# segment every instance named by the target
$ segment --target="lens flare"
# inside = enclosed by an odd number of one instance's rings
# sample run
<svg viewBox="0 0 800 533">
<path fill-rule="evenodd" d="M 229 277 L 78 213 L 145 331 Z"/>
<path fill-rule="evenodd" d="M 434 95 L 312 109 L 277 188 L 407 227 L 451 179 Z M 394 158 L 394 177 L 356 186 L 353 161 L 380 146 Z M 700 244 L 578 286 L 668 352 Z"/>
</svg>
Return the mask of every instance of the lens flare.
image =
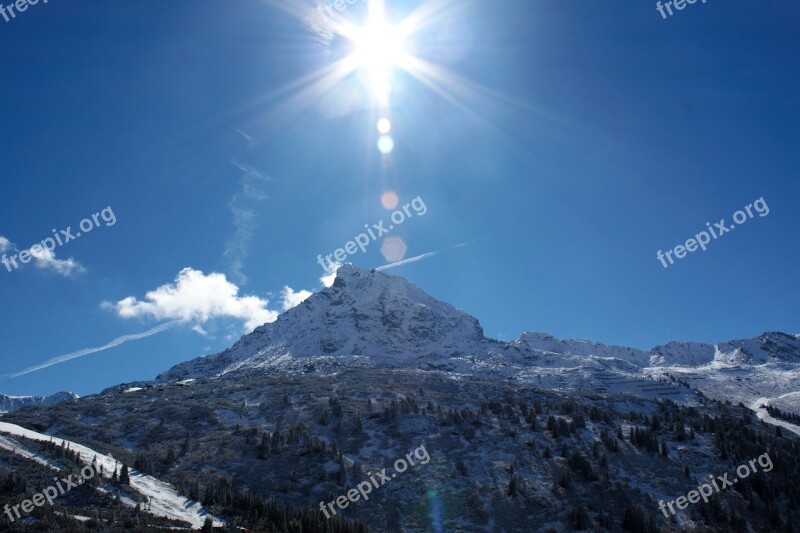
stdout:
<svg viewBox="0 0 800 533">
<path fill-rule="evenodd" d="M 388 118 L 381 118 L 377 124 L 377 129 L 380 134 L 384 135 L 388 134 L 391 130 L 392 125 Z"/>
<path fill-rule="evenodd" d="M 381 198 L 381 202 L 383 207 L 388 210 L 392 210 L 396 208 L 399 203 L 399 198 L 397 194 L 393 191 L 388 191 L 383 194 Z"/>
<path fill-rule="evenodd" d="M 379 138 L 378 143 L 378 148 L 381 153 L 385 155 L 389 154 L 393 151 L 394 147 L 394 142 L 391 136 L 387 135 L 384 135 Z"/>
<path fill-rule="evenodd" d="M 391 263 L 400 261 L 404 258 L 408 248 L 402 238 L 398 237 L 387 237 L 382 244 L 381 249 L 382 254 L 387 261 Z"/>
</svg>

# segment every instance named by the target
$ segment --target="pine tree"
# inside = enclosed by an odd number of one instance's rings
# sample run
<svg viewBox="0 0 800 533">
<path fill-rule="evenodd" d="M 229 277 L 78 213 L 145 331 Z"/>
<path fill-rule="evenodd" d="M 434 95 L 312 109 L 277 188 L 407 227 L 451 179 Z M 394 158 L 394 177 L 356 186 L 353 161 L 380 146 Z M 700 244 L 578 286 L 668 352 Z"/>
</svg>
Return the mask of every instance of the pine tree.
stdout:
<svg viewBox="0 0 800 533">
<path fill-rule="evenodd" d="M 265 460 L 268 455 L 269 455 L 270 451 L 270 443 L 268 433 L 265 432 L 262 437 L 260 444 L 257 451 L 257 459 L 261 460 Z"/>
<path fill-rule="evenodd" d="M 124 463 L 120 474 L 119 479 L 120 484 L 125 485 L 130 485 L 130 481 L 129 470 L 128 466 Z"/>
<path fill-rule="evenodd" d="M 338 484 L 343 485 L 346 481 L 346 472 L 345 465 L 342 452 L 340 450 L 339 455 L 339 468 L 337 476 L 337 480 Z"/>
<path fill-rule="evenodd" d="M 583 505 L 579 505 L 578 507 L 573 510 L 573 516 L 574 526 L 576 530 L 584 530 L 588 528 L 590 519 L 588 513 L 586 509 Z"/>
<path fill-rule="evenodd" d="M 168 450 L 167 454 L 163 461 L 164 465 L 171 465 L 175 462 L 176 458 L 176 454 L 173 448 L 171 446 Z"/>
<path fill-rule="evenodd" d="M 191 500 L 198 501 L 199 499 L 199 492 L 200 494 L 199 484 L 197 480 L 194 480 L 189 490 L 189 497 Z"/>
</svg>

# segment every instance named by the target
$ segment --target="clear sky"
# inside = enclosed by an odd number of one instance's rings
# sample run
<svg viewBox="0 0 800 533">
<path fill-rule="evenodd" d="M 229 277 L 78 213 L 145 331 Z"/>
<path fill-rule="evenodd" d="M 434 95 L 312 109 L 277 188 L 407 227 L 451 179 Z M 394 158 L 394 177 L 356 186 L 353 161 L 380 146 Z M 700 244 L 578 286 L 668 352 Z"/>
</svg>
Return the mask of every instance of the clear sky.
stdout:
<svg viewBox="0 0 800 533">
<path fill-rule="evenodd" d="M 654 2 L 565 0 L 439 1 L 386 0 L 383 28 L 361 0 L 328 10 L 300 1 L 202 0 L 85 2 L 48 0 L 0 21 L 0 250 L 8 256 L 31 250 L 18 270 L 0 265 L 0 392 L 10 394 L 91 393 L 120 382 L 147 379 L 183 360 L 221 351 L 256 324 L 271 319 L 321 285 L 317 256 L 331 254 L 373 224 L 395 227 L 345 259 L 366 269 L 439 251 L 388 270 L 479 318 L 488 336 L 510 340 L 527 330 L 646 349 L 673 340 L 716 342 L 775 330 L 799 333 L 798 206 L 800 6 L 790 1 L 701 0 L 663 19 Z M 751 204 L 753 217 L 665 269 L 655 253 L 671 250 L 722 219 L 731 227 L 734 213 Z M 75 238 L 51 251 L 30 247 L 69 228 Z M 408 212 L 396 227 L 389 221 L 395 196 Z M 23 375 L 11 376 L 63 356 L 69 360 Z"/>
</svg>

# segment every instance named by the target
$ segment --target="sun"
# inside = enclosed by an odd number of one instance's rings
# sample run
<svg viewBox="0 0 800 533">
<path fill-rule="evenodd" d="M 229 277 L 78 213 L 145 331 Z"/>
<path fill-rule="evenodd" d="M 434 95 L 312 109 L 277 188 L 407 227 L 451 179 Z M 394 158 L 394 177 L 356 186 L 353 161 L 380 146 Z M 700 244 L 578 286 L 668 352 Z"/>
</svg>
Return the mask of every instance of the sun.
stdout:
<svg viewBox="0 0 800 533">
<path fill-rule="evenodd" d="M 404 59 L 407 54 L 404 48 L 407 35 L 400 31 L 400 26 L 391 26 L 385 18 L 383 3 L 379 1 L 371 1 L 369 7 L 369 14 L 364 26 L 354 28 L 351 37 L 354 49 L 351 59 L 354 66 L 362 80 L 369 86 L 376 101 L 382 105 L 388 105 L 392 88 L 392 73 L 395 67 L 402 66 Z"/>
<path fill-rule="evenodd" d="M 412 95 L 415 84 L 409 83 L 412 79 L 452 104 L 465 110 L 484 107 L 499 100 L 521 107 L 517 102 L 485 88 L 438 64 L 437 59 L 446 55 L 446 50 L 432 46 L 430 36 L 453 18 L 457 19 L 470 3 L 466 0 L 420 0 L 420 4 L 408 14 L 396 8 L 387 17 L 386 0 L 361 0 L 367 3 L 367 14 L 359 23 L 331 11 L 329 18 L 321 7 L 314 16 L 315 23 L 324 25 L 324 33 L 314 26 L 329 52 L 334 51 L 335 61 L 280 88 L 274 95 L 287 94 L 283 108 L 294 112 L 324 99 L 347 78 L 354 75 L 365 90 L 363 95 L 356 85 L 347 85 L 351 98 L 367 100 L 386 117 L 385 111 L 392 107 L 395 99 Z M 307 17 L 307 11 L 294 11 L 284 6 L 288 13 Z M 387 150 L 391 150 L 387 140 L 381 145 Z M 353 5 L 358 0 L 347 0 L 347 4 Z M 322 15 L 323 23 L 317 20 Z"/>
<path fill-rule="evenodd" d="M 403 45 L 404 40 L 397 28 L 391 27 L 386 21 L 381 14 L 371 15 L 365 26 L 359 29 L 354 38 L 355 51 L 354 58 L 359 66 L 374 71 L 386 71 L 399 64 L 404 53 Z"/>
</svg>

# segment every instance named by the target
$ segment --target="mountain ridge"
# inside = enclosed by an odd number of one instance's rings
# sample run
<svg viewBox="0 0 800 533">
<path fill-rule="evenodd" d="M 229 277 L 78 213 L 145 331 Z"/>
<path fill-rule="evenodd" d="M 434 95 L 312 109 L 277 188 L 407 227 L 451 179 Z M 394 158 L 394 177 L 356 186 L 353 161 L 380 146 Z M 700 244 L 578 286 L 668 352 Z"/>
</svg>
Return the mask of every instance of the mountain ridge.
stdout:
<svg viewBox="0 0 800 533">
<path fill-rule="evenodd" d="M 15 396 L 0 394 L 0 413 L 11 412 L 15 411 L 25 406 L 34 405 L 53 405 L 65 401 L 71 401 L 80 398 L 76 393 L 62 391 L 46 396 Z"/>
<path fill-rule="evenodd" d="M 586 364 L 611 365 L 613 371 L 635 373 L 636 369 L 673 368 L 698 368 L 717 365 L 760 365 L 774 363 L 800 363 L 800 336 L 779 332 L 766 332 L 752 339 L 731 340 L 715 344 L 674 341 L 645 350 L 578 339 L 558 339 L 546 333 L 524 332 L 515 341 L 502 341 L 486 337 L 478 319 L 428 294 L 404 278 L 366 270 L 347 264 L 340 268 L 332 285 L 314 294 L 299 305 L 280 315 L 276 321 L 260 326 L 220 353 L 200 357 L 179 364 L 156 377 L 156 382 L 163 382 L 219 376 L 234 372 L 276 367 L 287 362 L 331 357 L 375 365 L 435 367 L 446 361 L 471 359 L 500 361 L 520 365 L 534 365 L 556 359 L 569 368 Z"/>
</svg>

